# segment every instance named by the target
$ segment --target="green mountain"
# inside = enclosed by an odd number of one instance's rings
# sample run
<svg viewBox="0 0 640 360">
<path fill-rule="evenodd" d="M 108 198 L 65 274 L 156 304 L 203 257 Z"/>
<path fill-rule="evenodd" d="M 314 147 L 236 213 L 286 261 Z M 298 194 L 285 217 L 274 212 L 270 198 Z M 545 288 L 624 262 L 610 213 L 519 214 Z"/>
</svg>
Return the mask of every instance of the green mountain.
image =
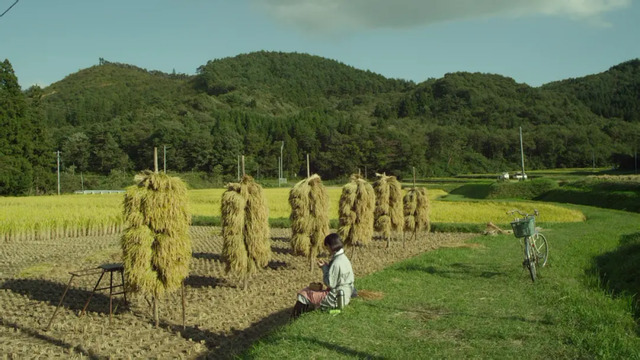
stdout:
<svg viewBox="0 0 640 360">
<path fill-rule="evenodd" d="M 575 96 L 587 106 L 596 114 L 608 118 L 620 118 L 632 122 L 640 122 L 640 59 L 634 59 L 612 67 L 608 70 L 599 74 L 586 76 L 581 78 L 571 79 L 545 84 L 542 89 L 549 89 Z"/>
<path fill-rule="evenodd" d="M 198 69 L 199 74 L 196 80 L 197 88 L 210 95 L 221 96 L 232 94 L 239 98 L 239 102 L 270 111 L 282 109 L 317 108 L 336 107 L 346 99 L 363 101 L 367 97 L 400 91 L 412 87 L 412 83 L 399 80 L 391 80 L 372 72 L 359 70 L 336 61 L 305 54 L 262 51 L 224 59 L 210 61 Z"/>
<path fill-rule="evenodd" d="M 581 167 L 595 165 L 627 166 L 637 145 L 639 93 L 638 59 L 626 62 L 600 74 L 557 82 L 535 88 L 501 75 L 459 72 L 418 83 L 388 78 L 328 59 L 305 54 L 263 51 L 210 61 L 198 69 L 197 75 L 169 74 L 101 60 L 98 65 L 74 73 L 44 89 L 30 89 L 18 95 L 28 100 L 30 114 L 37 114 L 51 141 L 51 152 L 61 149 L 63 170 L 107 174 L 151 168 L 153 147 L 167 147 L 168 169 L 181 172 L 202 172 L 223 182 L 236 177 L 238 155 L 245 155 L 247 172 L 260 177 L 276 177 L 281 152 L 286 177 L 292 178 L 306 174 L 306 154 L 310 155 L 312 171 L 327 179 L 342 177 L 364 169 L 404 176 L 415 166 L 421 176 L 430 176 L 474 172 L 493 173 L 518 169 L 520 161 L 518 128 L 523 127 L 526 168 Z"/>
</svg>

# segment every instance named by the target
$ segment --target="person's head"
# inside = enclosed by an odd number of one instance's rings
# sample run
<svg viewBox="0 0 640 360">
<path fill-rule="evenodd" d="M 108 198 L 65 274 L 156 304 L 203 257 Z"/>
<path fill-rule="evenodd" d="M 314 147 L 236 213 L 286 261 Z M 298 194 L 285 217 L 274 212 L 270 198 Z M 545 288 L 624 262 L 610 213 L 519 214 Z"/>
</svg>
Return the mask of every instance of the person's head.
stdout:
<svg viewBox="0 0 640 360">
<path fill-rule="evenodd" d="M 339 235 L 336 233 L 332 233 L 328 235 L 327 235 L 324 240 L 324 245 L 328 248 L 334 253 L 338 251 L 343 248 L 343 244 L 341 239 Z"/>
</svg>

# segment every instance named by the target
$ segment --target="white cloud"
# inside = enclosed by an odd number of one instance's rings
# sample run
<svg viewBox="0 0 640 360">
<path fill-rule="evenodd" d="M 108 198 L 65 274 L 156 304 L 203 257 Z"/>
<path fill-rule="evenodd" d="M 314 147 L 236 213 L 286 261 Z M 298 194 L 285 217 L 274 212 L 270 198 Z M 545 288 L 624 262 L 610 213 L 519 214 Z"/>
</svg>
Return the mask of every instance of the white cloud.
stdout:
<svg viewBox="0 0 640 360">
<path fill-rule="evenodd" d="M 605 24 L 600 16 L 607 12 L 624 8 L 630 6 L 632 0 L 253 0 L 256 4 L 263 7 L 279 21 L 304 28 L 310 31 L 326 31 L 330 32 L 348 29 L 405 28 L 424 26 L 440 22 L 474 18 L 503 17 L 519 17 L 539 15 L 558 16 L 586 20 L 594 23 Z"/>
</svg>

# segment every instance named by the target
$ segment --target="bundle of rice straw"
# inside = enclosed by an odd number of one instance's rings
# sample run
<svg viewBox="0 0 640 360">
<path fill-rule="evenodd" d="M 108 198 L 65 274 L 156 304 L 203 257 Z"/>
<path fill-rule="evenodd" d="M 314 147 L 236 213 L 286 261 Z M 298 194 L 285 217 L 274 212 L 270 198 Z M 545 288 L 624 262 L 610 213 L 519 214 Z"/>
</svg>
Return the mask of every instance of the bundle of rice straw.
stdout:
<svg viewBox="0 0 640 360">
<path fill-rule="evenodd" d="M 374 212 L 375 204 L 375 193 L 372 186 L 364 179 L 359 175 L 354 174 L 350 178 L 350 182 L 343 186 L 342 193 L 339 202 L 339 227 L 338 232 L 346 246 L 352 246 L 358 244 L 365 245 L 371 240 L 373 233 Z"/>
<path fill-rule="evenodd" d="M 402 189 L 400 183 L 395 176 L 388 176 L 385 174 L 375 174 L 378 178 L 373 185 L 376 197 L 374 217 L 374 230 L 382 233 L 387 240 L 387 246 L 389 246 L 392 231 L 402 233 L 404 222 L 402 195 Z"/>
<path fill-rule="evenodd" d="M 153 295 L 154 299 L 166 293 L 178 289 L 189 272 L 189 266 L 192 253 L 189 232 L 190 218 L 186 185 L 179 178 L 146 171 L 135 177 L 137 184 L 128 188 L 124 198 L 124 215 L 126 227 L 121 239 L 121 245 L 123 252 L 124 273 L 127 281 L 129 290 Z"/>
<path fill-rule="evenodd" d="M 292 249 L 295 254 L 302 254 L 309 257 L 310 270 L 313 268 L 313 261 L 321 250 L 323 246 L 323 240 L 329 232 L 329 217 L 328 213 L 329 205 L 329 199 L 325 188 L 322 183 L 320 176 L 314 175 L 297 183 L 291 190 L 289 196 L 289 202 L 292 210 L 290 216 L 292 233 L 291 242 Z"/>
<path fill-rule="evenodd" d="M 261 268 L 266 267 L 271 257 L 270 233 L 268 219 L 268 208 L 260 185 L 255 182 L 251 176 L 245 175 L 240 183 L 229 183 L 226 190 L 222 196 L 221 208 L 223 245 L 222 256 L 226 262 L 226 271 L 234 274 L 243 281 L 243 288 L 247 288 L 248 277 Z"/>
<path fill-rule="evenodd" d="M 429 201 L 425 187 L 412 187 L 403 198 L 404 208 L 404 230 L 410 232 L 414 232 L 414 236 L 417 231 L 425 230 L 427 232 L 430 232 L 429 209 Z"/>
</svg>

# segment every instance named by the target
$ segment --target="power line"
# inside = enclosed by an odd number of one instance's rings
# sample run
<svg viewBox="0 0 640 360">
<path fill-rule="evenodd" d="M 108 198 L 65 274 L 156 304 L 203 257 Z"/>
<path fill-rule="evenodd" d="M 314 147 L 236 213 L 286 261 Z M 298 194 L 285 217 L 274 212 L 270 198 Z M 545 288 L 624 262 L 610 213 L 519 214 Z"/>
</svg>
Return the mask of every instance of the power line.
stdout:
<svg viewBox="0 0 640 360">
<path fill-rule="evenodd" d="M 14 3 L 1 14 L 0 13 L 0 17 L 4 16 L 7 12 L 11 10 L 19 1 L 20 0 L 16 0 Z"/>
</svg>

